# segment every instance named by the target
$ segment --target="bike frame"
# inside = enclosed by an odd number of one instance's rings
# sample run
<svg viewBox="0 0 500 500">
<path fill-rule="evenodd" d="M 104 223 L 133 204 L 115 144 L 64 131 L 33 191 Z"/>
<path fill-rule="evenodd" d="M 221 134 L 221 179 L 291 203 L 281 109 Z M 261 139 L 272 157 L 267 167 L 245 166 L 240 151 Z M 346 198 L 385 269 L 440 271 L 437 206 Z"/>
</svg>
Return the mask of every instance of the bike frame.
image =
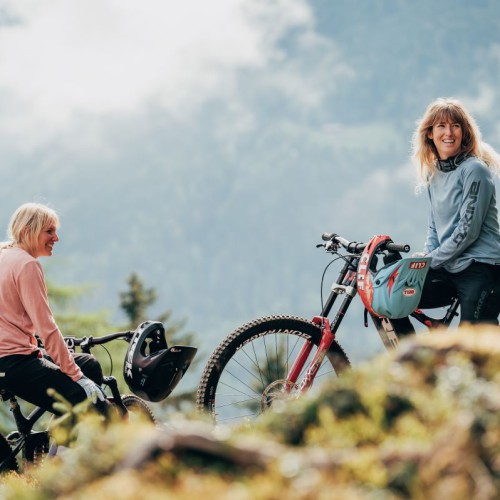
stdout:
<svg viewBox="0 0 500 500">
<path fill-rule="evenodd" d="M 320 327 L 322 334 L 319 346 L 304 374 L 301 381 L 297 384 L 300 375 L 304 370 L 306 361 L 314 346 L 311 342 L 306 342 L 301 349 L 290 369 L 287 378 L 289 393 L 294 387 L 299 394 L 305 392 L 310 388 L 319 369 L 331 345 L 352 301 L 357 294 L 357 268 L 361 254 L 348 254 L 343 256 L 344 264 L 331 288 L 330 293 L 320 315 L 313 318 L 312 322 Z M 447 327 L 456 315 L 459 307 L 459 300 L 455 298 L 447 310 L 444 317 L 440 319 L 435 319 L 428 316 L 422 311 L 417 309 L 410 316 L 429 328 L 441 326 Z M 398 345 L 398 336 L 389 318 L 375 318 L 371 316 L 386 348 L 395 349 Z M 345 296 L 332 322 L 328 318 L 339 295 Z M 342 246 L 353 245 L 340 237 L 343 241 Z M 361 248 L 361 244 L 354 244 Z M 379 319 L 380 326 L 376 324 Z"/>
<path fill-rule="evenodd" d="M 29 461 L 33 461 L 33 457 L 35 446 L 44 445 L 46 453 L 48 450 L 49 440 L 48 431 L 33 431 L 33 428 L 40 418 L 47 412 L 44 408 L 36 407 L 26 416 L 23 414 L 16 396 L 11 394 L 4 390 L 0 390 L 0 396 L 4 401 L 9 400 L 10 408 L 15 421 L 17 430 L 10 433 L 6 436 L 8 441 L 12 446 L 12 452 L 0 464 L 0 471 L 3 470 L 4 463 L 17 455 L 23 449 L 23 458 Z M 102 384 L 110 388 L 112 395 L 108 400 L 119 407 L 124 416 L 127 410 L 123 403 L 119 392 L 117 380 L 113 377 L 104 377 Z"/>
<path fill-rule="evenodd" d="M 15 421 L 17 430 L 13 431 L 6 436 L 8 442 L 11 444 L 12 450 L 4 459 L 0 464 L 0 473 L 6 465 L 22 450 L 24 459 L 28 461 L 32 462 L 34 458 L 34 451 L 38 446 L 43 445 L 46 453 L 48 452 L 49 442 L 49 431 L 33 431 L 33 427 L 46 412 L 44 408 L 36 407 L 26 416 L 23 414 L 16 396 L 3 389 L 0 389 L 0 397 L 5 401 L 9 400 L 10 408 Z M 79 338 L 73 337 L 65 337 L 64 339 L 70 351 L 74 352 L 76 347 L 80 348 L 83 353 L 90 353 L 92 347 L 110 342 L 116 339 L 123 339 L 129 342 L 134 332 L 130 331 L 118 332 L 96 338 L 90 337 Z M 127 415 L 128 411 L 122 401 L 116 378 L 112 376 L 107 376 L 103 378 L 103 385 L 109 387 L 112 395 L 108 400 L 119 408 L 123 415 Z"/>
</svg>

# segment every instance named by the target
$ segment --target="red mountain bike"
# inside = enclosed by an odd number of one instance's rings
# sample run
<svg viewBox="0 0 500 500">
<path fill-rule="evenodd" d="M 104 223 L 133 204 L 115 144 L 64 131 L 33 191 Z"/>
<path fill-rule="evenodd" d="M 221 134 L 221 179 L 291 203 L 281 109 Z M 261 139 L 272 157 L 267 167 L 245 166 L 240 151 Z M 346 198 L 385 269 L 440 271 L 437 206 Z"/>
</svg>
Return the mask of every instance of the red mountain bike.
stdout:
<svg viewBox="0 0 500 500">
<path fill-rule="evenodd" d="M 322 308 L 321 314 L 310 321 L 292 316 L 269 316 L 254 320 L 236 329 L 221 342 L 210 357 L 203 372 L 197 393 L 197 409 L 210 412 L 217 422 L 239 422 L 253 419 L 279 400 L 298 396 L 313 386 L 317 388 L 319 380 L 338 375 L 350 366 L 350 361 L 335 336 L 357 292 L 357 271 L 360 258 L 366 244 L 351 242 L 338 235 L 325 233 L 322 237 L 324 243 L 317 245 L 337 257 L 326 266 L 322 281 L 328 268 L 334 262 L 341 260 L 343 265 Z M 369 314 L 386 348 L 392 349 L 398 346 L 398 336 L 390 320 Z M 434 319 L 417 309 L 411 316 L 428 327 L 448 326 L 456 315 L 459 307 L 459 300 L 455 298 L 442 319 Z M 401 252 L 410 252 L 409 245 L 396 244 L 389 240 L 377 251 L 386 263 L 401 259 Z M 338 298 L 341 302 L 332 321 L 328 318 Z M 364 324 L 368 326 L 367 313 Z"/>
</svg>

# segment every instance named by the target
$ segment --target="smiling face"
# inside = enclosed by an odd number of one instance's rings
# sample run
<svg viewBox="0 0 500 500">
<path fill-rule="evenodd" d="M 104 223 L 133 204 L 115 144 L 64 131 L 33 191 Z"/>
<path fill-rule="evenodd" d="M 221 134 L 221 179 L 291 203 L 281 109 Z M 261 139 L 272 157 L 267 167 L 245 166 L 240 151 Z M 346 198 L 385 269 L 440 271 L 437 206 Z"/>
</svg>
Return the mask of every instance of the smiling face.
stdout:
<svg viewBox="0 0 500 500">
<path fill-rule="evenodd" d="M 443 118 L 433 124 L 432 129 L 428 134 L 428 138 L 433 141 L 438 153 L 440 159 L 445 160 L 460 153 L 462 146 L 463 133 L 461 124 L 448 119 L 446 120 Z"/>
<path fill-rule="evenodd" d="M 54 244 L 59 240 L 57 233 L 57 226 L 55 222 L 51 222 L 51 223 L 43 228 L 38 237 L 36 246 L 32 252 L 32 256 L 36 258 L 43 256 L 51 256 L 52 254 Z"/>
</svg>

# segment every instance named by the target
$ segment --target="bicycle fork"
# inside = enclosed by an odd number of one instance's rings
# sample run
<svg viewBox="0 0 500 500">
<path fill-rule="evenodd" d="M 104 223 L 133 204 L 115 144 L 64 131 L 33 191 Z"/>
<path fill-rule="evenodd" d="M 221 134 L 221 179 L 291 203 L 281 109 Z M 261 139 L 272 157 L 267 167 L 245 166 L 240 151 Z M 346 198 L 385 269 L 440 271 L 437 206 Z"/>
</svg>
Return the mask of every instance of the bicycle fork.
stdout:
<svg viewBox="0 0 500 500">
<path fill-rule="evenodd" d="M 296 390 L 298 395 L 307 391 L 311 386 L 318 371 L 321 366 L 326 355 L 335 339 L 335 334 L 339 327 L 351 303 L 357 292 L 356 283 L 356 269 L 357 257 L 351 257 L 346 262 L 339 274 L 337 279 L 332 286 L 331 292 L 320 316 L 314 316 L 312 323 L 319 326 L 321 330 L 321 339 L 317 350 L 302 379 L 297 386 L 297 381 L 304 366 L 314 346 L 311 341 L 307 341 L 302 347 L 288 374 L 286 391 L 291 392 L 292 388 Z M 327 318 L 336 300 L 339 295 L 344 295 L 345 297 L 334 319 L 331 324 Z"/>
<path fill-rule="evenodd" d="M 335 337 L 331 331 L 328 317 L 317 316 L 312 319 L 313 324 L 319 325 L 322 331 L 322 336 L 319 347 L 314 356 L 301 381 L 297 387 L 298 394 L 304 393 L 310 388 L 319 369 Z M 295 386 L 298 377 L 310 354 L 314 344 L 308 340 L 302 347 L 288 374 L 287 380 L 290 384 L 288 388 L 288 392 L 291 386 Z"/>
</svg>

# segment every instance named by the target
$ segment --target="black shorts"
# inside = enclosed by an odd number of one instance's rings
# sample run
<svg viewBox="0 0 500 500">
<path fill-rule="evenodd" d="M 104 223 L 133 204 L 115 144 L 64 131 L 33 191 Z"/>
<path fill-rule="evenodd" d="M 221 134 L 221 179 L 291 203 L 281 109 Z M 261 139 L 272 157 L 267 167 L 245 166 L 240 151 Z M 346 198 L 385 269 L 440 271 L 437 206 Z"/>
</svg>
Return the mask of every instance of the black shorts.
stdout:
<svg viewBox="0 0 500 500">
<path fill-rule="evenodd" d="M 460 324 L 487 324 L 498 325 L 498 317 L 500 313 L 500 267 L 483 263 L 474 262 L 463 271 L 456 273 L 451 273 L 442 269 L 431 269 L 427 275 L 419 305 L 419 309 L 429 309 L 448 306 L 452 303 L 453 299 L 458 297 L 460 304 Z M 414 333 L 414 329 L 408 318 L 391 319 L 397 333 L 404 335 Z"/>
<path fill-rule="evenodd" d="M 55 399 L 47 393 L 48 389 L 54 390 L 72 404 L 76 405 L 86 399 L 86 393 L 82 387 L 61 371 L 59 367 L 46 357 L 39 357 L 37 352 L 29 355 L 12 355 L 0 357 L 0 387 L 5 389 L 26 401 L 53 413 L 59 413 L 53 406 Z M 101 366 L 94 356 L 87 354 L 79 353 L 74 355 L 75 362 L 80 368 L 84 375 L 101 385 L 103 377 Z M 98 405 L 99 411 L 103 410 L 102 405 Z"/>
<path fill-rule="evenodd" d="M 453 298 L 458 297 L 460 302 L 460 323 L 469 323 L 474 324 L 481 323 L 498 324 L 497 318 L 500 311 L 500 301 L 497 294 L 500 278 L 500 267 L 478 262 L 474 262 L 463 271 L 456 273 L 451 273 L 445 270 L 430 270 L 425 282 L 421 300 L 418 308 L 425 309 L 446 306 L 452 303 Z"/>
</svg>

